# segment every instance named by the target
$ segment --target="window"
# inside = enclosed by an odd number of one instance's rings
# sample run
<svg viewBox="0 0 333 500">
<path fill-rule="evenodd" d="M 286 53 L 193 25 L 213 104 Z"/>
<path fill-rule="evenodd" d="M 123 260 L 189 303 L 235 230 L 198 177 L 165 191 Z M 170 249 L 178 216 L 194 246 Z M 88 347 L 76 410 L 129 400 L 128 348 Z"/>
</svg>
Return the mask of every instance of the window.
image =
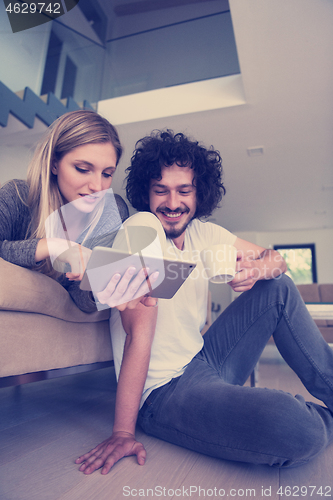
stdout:
<svg viewBox="0 0 333 500">
<path fill-rule="evenodd" d="M 315 244 L 303 244 L 301 245 L 275 245 L 274 249 L 278 251 L 284 258 L 287 264 L 288 270 L 286 274 L 291 277 L 296 284 L 308 284 L 317 282 L 315 251 Z"/>
<path fill-rule="evenodd" d="M 47 94 L 50 92 L 55 93 L 58 71 L 63 43 L 52 30 L 50 36 L 45 66 L 42 86 L 41 91 L 41 95 Z"/>
<path fill-rule="evenodd" d="M 61 99 L 72 97 L 73 99 L 74 95 L 75 86 L 77 71 L 77 67 L 69 56 L 66 56 L 66 61 L 64 75 L 63 84 L 62 88 Z"/>
</svg>

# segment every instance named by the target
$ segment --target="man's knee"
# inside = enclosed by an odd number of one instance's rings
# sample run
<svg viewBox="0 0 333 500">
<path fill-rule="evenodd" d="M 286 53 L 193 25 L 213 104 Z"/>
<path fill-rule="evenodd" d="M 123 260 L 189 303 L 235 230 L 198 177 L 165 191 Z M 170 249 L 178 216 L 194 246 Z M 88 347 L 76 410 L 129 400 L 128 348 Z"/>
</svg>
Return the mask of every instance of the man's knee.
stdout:
<svg viewBox="0 0 333 500">
<path fill-rule="evenodd" d="M 294 439 L 289 437 L 287 445 L 290 454 L 289 458 L 279 465 L 282 467 L 295 467 L 307 463 L 320 453 L 327 447 L 328 443 L 326 436 L 325 429 L 321 429 L 320 425 L 317 427 L 306 428 L 303 433 L 299 432 L 295 434 Z"/>
<path fill-rule="evenodd" d="M 300 465 L 309 461 L 326 448 L 329 443 L 329 434 L 327 431 L 327 422 L 332 418 L 327 409 L 310 403 L 306 403 L 303 397 L 299 395 L 292 397 L 287 393 L 280 393 L 281 401 L 285 401 L 281 407 L 280 411 L 276 417 L 275 424 L 276 431 L 280 438 L 279 443 L 281 447 L 281 456 L 285 455 L 285 460 L 280 463 L 280 466 L 289 467 Z"/>
<path fill-rule="evenodd" d="M 282 297 L 285 297 L 286 292 L 288 294 L 296 295 L 300 297 L 298 290 L 293 281 L 285 274 L 281 274 L 279 277 L 268 280 L 261 280 L 256 283 L 256 286 L 260 287 L 266 293 L 275 293 L 282 294 Z"/>
</svg>

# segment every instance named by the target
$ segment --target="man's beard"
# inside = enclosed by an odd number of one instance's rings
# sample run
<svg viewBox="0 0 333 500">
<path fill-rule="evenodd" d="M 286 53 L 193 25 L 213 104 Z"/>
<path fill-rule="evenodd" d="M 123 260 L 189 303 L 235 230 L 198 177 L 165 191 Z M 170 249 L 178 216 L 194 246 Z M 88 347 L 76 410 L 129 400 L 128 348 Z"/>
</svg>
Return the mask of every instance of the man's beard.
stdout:
<svg viewBox="0 0 333 500">
<path fill-rule="evenodd" d="M 167 237 L 171 239 L 175 239 L 182 235 L 185 231 L 192 219 L 191 219 L 182 224 L 182 226 L 177 228 L 172 226 L 169 228 L 164 227 L 164 230 Z"/>
<path fill-rule="evenodd" d="M 160 220 L 162 224 L 164 230 L 167 237 L 171 239 L 175 239 L 182 235 L 191 221 L 194 217 L 194 214 L 192 217 L 188 218 L 178 226 L 177 223 L 172 223 L 172 219 L 170 222 L 163 217 L 163 213 L 175 213 L 180 212 L 184 214 L 185 213 L 189 216 L 190 210 L 188 207 L 184 208 L 179 208 L 172 211 L 165 207 L 159 207 L 155 215 L 161 214 L 162 218 Z"/>
</svg>

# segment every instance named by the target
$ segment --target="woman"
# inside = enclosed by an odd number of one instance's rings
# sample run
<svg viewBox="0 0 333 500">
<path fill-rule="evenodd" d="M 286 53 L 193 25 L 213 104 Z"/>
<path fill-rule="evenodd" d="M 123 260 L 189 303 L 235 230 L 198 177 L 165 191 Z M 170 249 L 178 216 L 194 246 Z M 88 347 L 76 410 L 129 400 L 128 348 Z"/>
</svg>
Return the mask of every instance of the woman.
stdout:
<svg viewBox="0 0 333 500">
<path fill-rule="evenodd" d="M 59 281 L 68 291 L 79 308 L 87 313 L 97 310 L 92 293 L 81 290 L 79 284 L 92 249 L 95 245 L 111 246 L 114 237 L 122 222 L 128 215 L 127 206 L 121 198 L 110 191 L 113 176 L 122 154 L 122 149 L 116 129 L 105 119 L 93 111 L 79 110 L 62 115 L 49 127 L 37 148 L 28 169 L 27 182 L 18 180 L 8 182 L 0 191 L 0 257 L 15 264 L 42 272 Z M 149 291 L 143 271 L 133 278 L 133 269 L 129 268 L 121 279 L 120 273 L 113 276 L 104 291 L 96 294 L 99 302 L 122 310 L 135 307 L 140 300 L 146 305 L 155 305 L 155 299 L 143 296 Z"/>
</svg>

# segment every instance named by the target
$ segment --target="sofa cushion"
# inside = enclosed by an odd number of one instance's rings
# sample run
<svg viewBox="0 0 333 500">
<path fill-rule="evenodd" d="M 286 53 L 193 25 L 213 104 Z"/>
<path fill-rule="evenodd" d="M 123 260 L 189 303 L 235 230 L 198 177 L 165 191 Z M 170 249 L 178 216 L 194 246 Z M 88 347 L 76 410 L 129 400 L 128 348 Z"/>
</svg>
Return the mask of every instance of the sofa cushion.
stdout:
<svg viewBox="0 0 333 500">
<path fill-rule="evenodd" d="M 73 322 L 95 322 L 102 321 L 109 318 L 110 313 L 110 309 L 94 312 L 90 314 L 84 312 L 79 309 L 72 300 L 69 294 L 59 283 L 47 276 L 42 274 L 10 263 L 0 258 L 0 274 L 1 278 L 0 287 L 0 309 L 10 311 L 32 312 L 38 313 Z"/>
<path fill-rule="evenodd" d="M 297 285 L 297 287 L 305 303 L 306 302 L 312 302 L 314 303 L 321 302 L 318 285 L 317 283 L 315 283 L 311 284 Z M 327 326 L 327 324 L 326 320 L 315 320 L 316 325 L 319 327 L 323 327 Z"/>
<path fill-rule="evenodd" d="M 333 284 L 320 284 L 319 287 L 319 291 L 322 303 L 323 302 L 329 302 L 333 303 Z M 327 322 L 328 326 L 333 327 L 333 321 L 331 320 L 327 320 Z"/>
<path fill-rule="evenodd" d="M 312 283 L 314 284 L 297 285 L 297 287 L 300 292 L 302 297 L 305 302 L 321 302 L 320 298 L 318 284 L 316 283 Z"/>
<path fill-rule="evenodd" d="M 319 329 L 322 335 L 326 341 L 328 343 L 333 344 L 333 327 L 327 326 L 329 327 L 319 327 Z"/>
</svg>

